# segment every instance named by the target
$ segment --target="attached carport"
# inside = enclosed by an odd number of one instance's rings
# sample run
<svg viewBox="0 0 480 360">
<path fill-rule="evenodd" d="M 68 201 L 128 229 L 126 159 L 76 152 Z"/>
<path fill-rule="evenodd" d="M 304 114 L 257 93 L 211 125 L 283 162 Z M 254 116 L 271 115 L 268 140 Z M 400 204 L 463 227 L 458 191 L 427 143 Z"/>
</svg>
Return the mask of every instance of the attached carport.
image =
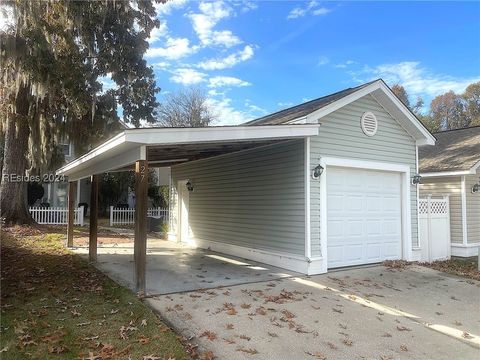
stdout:
<svg viewBox="0 0 480 360">
<path fill-rule="evenodd" d="M 146 291 L 147 218 L 147 203 L 148 171 L 149 167 L 167 166 L 226 154 L 294 139 L 300 139 L 318 135 L 319 124 L 296 124 L 294 125 L 233 126 L 198 128 L 143 128 L 126 130 L 58 170 L 56 174 L 68 176 L 69 185 L 69 199 L 68 203 L 69 213 L 67 229 L 67 245 L 71 247 L 73 243 L 73 221 L 75 180 L 91 177 L 91 203 L 89 243 L 89 261 L 97 262 L 98 179 L 100 174 L 108 172 L 135 170 L 135 228 L 133 248 L 135 289 L 142 296 Z"/>
</svg>

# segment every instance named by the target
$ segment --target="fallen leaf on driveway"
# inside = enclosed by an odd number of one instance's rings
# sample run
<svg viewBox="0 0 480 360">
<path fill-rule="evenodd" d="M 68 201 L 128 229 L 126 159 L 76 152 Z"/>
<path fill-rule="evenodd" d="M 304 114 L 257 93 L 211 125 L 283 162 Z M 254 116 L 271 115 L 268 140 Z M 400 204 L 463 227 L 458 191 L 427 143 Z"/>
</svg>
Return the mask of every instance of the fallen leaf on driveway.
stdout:
<svg viewBox="0 0 480 360">
<path fill-rule="evenodd" d="M 205 337 L 209 340 L 212 341 L 216 340 L 217 336 L 217 334 L 215 332 L 207 330 L 206 330 L 198 337 Z"/>
<path fill-rule="evenodd" d="M 351 346 L 353 345 L 353 341 L 349 339 L 343 339 L 342 342 L 347 346 Z"/>
<path fill-rule="evenodd" d="M 313 352 L 305 351 L 306 354 L 316 358 L 316 359 L 325 360 L 327 359 L 326 356 L 319 352 L 311 353 Z"/>
<path fill-rule="evenodd" d="M 471 339 L 474 337 L 472 336 L 467 332 L 464 331 L 462 335 L 463 338 L 467 339 Z"/>
<path fill-rule="evenodd" d="M 407 352 L 408 350 L 407 346 L 403 344 L 400 346 L 401 351 Z"/>
<path fill-rule="evenodd" d="M 250 348 L 239 347 L 235 350 L 237 351 L 247 353 L 253 355 L 258 354 L 258 351 L 256 349 Z"/>
<path fill-rule="evenodd" d="M 231 330 L 234 329 L 234 325 L 230 323 L 229 324 L 225 324 L 227 325 L 225 326 L 227 330 Z"/>
<path fill-rule="evenodd" d="M 403 326 L 401 326 L 397 325 L 397 330 L 402 331 L 411 331 L 411 329 L 407 327 Z"/>
<path fill-rule="evenodd" d="M 330 342 L 327 342 L 327 346 L 328 345 L 330 349 L 335 350 L 339 348 L 334 344 Z"/>
</svg>

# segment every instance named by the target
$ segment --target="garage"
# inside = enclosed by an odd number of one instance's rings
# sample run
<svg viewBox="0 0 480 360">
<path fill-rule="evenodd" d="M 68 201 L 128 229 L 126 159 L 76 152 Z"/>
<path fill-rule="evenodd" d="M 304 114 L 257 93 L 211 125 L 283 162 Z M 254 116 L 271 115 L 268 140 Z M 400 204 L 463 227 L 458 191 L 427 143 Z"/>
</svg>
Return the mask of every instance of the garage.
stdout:
<svg viewBox="0 0 480 360">
<path fill-rule="evenodd" d="M 328 264 L 329 268 L 375 263 L 391 259 L 400 259 L 402 255 L 402 230 L 401 173 L 393 172 L 341 167 L 330 167 L 327 176 L 327 242 Z"/>
</svg>

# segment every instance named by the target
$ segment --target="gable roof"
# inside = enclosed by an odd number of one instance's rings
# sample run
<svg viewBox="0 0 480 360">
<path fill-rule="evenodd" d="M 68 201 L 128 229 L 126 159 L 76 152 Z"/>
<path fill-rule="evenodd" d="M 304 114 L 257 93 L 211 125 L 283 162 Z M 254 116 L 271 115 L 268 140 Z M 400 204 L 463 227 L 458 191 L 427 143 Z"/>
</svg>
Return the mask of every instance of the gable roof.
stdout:
<svg viewBox="0 0 480 360">
<path fill-rule="evenodd" d="M 416 117 L 399 99 L 391 90 L 382 79 L 378 79 L 359 86 L 347 89 L 286 109 L 274 113 L 245 123 L 244 125 L 251 126 L 287 124 L 314 123 L 319 123 L 321 118 L 346 105 L 366 95 L 370 95 L 394 118 L 395 118 L 410 136 L 416 140 L 417 145 L 431 145 L 435 144 L 435 138 Z"/>
<path fill-rule="evenodd" d="M 434 134 L 437 139 L 436 146 L 423 146 L 419 148 L 419 169 L 420 173 L 438 173 L 453 172 L 458 174 L 458 172 L 475 173 L 475 167 L 478 167 L 480 163 L 480 126 L 439 132 Z"/>
<path fill-rule="evenodd" d="M 245 125 L 256 125 L 277 124 L 281 124 L 301 118 L 316 111 L 361 89 L 377 81 L 378 80 L 363 84 L 359 86 L 342 90 L 337 92 L 285 109 L 279 111 L 245 123 Z"/>
</svg>

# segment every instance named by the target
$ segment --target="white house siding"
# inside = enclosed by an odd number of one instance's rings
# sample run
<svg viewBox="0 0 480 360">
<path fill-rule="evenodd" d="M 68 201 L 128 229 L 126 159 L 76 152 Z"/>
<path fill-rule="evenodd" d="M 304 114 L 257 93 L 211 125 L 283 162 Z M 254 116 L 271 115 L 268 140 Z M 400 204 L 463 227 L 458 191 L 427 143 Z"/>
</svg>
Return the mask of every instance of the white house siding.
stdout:
<svg viewBox="0 0 480 360">
<path fill-rule="evenodd" d="M 189 194 L 189 223 L 193 240 L 210 241 L 269 251 L 304 256 L 305 250 L 304 140 L 295 140 L 277 144 L 178 165 L 172 167 L 172 185 L 176 186 L 178 181 L 188 179 L 192 182 L 195 190 Z"/>
<path fill-rule="evenodd" d="M 420 188 L 420 196 L 425 197 L 429 195 L 436 196 L 442 196 L 449 195 L 450 215 L 451 243 L 461 243 L 463 242 L 461 192 L 461 179 L 459 175 L 458 177 L 446 177 L 422 178 Z"/>
<path fill-rule="evenodd" d="M 319 159 L 324 156 L 400 164 L 410 166 L 412 175 L 416 173 L 416 146 L 415 141 L 399 124 L 370 94 L 347 105 L 320 119 L 320 135 L 311 138 L 311 150 L 310 165 L 312 169 L 319 163 Z M 311 179 L 311 233 L 312 257 L 321 256 L 320 239 L 320 184 L 318 180 Z M 370 111 L 374 113 L 378 122 L 378 131 L 373 137 L 369 137 L 364 134 L 360 125 L 360 118 L 365 111 Z M 412 185 L 411 190 L 412 241 L 414 246 L 418 244 L 417 223 L 418 225 L 417 211 L 416 188 Z"/>
<path fill-rule="evenodd" d="M 480 193 L 472 193 L 471 190 L 474 184 L 480 181 L 480 171 L 477 170 L 477 175 L 468 175 L 465 177 L 466 199 L 467 221 L 467 235 L 468 233 L 467 242 L 468 244 L 473 243 L 480 243 Z"/>
</svg>

